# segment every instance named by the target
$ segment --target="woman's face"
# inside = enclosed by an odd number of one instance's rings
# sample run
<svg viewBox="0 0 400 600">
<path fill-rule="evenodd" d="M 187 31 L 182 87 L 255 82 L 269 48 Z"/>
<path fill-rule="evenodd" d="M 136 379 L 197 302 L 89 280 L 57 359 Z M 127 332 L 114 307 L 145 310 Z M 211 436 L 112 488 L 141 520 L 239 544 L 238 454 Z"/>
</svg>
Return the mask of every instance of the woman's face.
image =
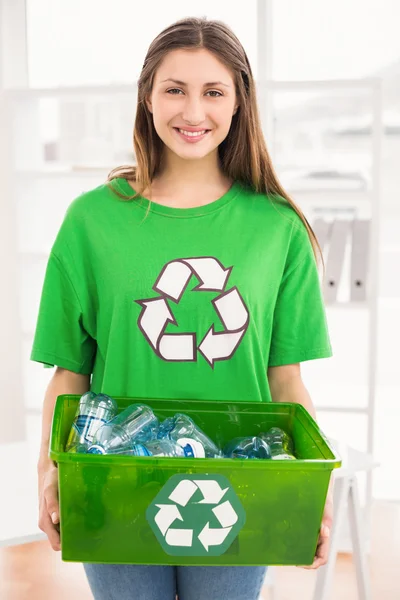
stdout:
<svg viewBox="0 0 400 600">
<path fill-rule="evenodd" d="M 157 70 L 151 95 L 146 104 L 153 115 L 153 122 L 158 135 L 168 148 L 183 159 L 202 158 L 216 149 L 226 137 L 229 131 L 233 114 L 237 111 L 236 95 L 234 81 L 230 72 L 214 55 L 205 49 L 195 50 L 185 50 L 179 49 L 168 53 Z M 178 129 L 189 131 L 198 130 L 205 132 L 196 137 L 188 137 L 178 131 Z"/>
</svg>

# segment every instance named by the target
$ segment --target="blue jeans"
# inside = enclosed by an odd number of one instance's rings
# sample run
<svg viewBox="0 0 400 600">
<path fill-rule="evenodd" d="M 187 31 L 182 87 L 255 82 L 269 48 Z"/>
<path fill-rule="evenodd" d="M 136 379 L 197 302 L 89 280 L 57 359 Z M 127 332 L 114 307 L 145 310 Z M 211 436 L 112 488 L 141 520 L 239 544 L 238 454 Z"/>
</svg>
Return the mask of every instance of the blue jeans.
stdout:
<svg viewBox="0 0 400 600">
<path fill-rule="evenodd" d="M 228 567 L 224 566 L 216 567 L 166 566 L 83 563 L 88 581 L 95 600 L 175 600 L 177 595 L 180 600 L 258 600 L 266 573 L 267 567 Z"/>
</svg>

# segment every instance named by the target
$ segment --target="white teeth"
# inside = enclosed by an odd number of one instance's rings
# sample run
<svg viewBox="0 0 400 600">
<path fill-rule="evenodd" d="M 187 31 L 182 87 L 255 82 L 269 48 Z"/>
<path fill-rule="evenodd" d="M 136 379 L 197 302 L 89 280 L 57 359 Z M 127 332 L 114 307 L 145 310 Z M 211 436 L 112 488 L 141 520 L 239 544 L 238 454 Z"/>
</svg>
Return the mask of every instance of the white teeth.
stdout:
<svg viewBox="0 0 400 600">
<path fill-rule="evenodd" d="M 180 133 L 181 133 L 188 136 L 189 137 L 193 137 L 205 134 L 206 132 L 206 130 L 205 130 L 198 132 L 190 132 L 180 129 L 178 129 Z"/>
</svg>

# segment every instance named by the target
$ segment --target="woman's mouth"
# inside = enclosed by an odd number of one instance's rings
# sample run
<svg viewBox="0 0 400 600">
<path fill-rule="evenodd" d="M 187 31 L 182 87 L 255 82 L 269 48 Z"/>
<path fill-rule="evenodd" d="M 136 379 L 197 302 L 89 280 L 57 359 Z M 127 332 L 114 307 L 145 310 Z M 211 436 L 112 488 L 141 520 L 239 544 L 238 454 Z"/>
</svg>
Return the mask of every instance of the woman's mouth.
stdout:
<svg viewBox="0 0 400 600">
<path fill-rule="evenodd" d="M 176 131 L 180 138 L 189 143 L 195 143 L 200 141 L 205 138 L 207 134 L 211 131 L 206 129 L 198 132 L 189 132 L 182 129 L 176 128 L 172 128 Z"/>
</svg>

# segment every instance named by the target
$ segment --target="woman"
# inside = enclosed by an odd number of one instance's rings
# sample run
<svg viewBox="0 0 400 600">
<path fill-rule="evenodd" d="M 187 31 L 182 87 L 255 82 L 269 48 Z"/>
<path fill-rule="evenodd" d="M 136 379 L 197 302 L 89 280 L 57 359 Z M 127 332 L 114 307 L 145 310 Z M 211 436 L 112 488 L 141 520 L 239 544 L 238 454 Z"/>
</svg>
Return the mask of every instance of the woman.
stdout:
<svg viewBox="0 0 400 600">
<path fill-rule="evenodd" d="M 31 359 L 57 368 L 44 401 L 42 442 L 39 464 L 40 528 L 47 533 L 53 549 L 59 550 L 57 486 L 57 469 L 47 456 L 50 426 L 55 399 L 60 393 L 83 393 L 89 389 L 115 396 L 249 400 L 299 402 L 315 417 L 314 407 L 301 379 L 300 361 L 332 356 L 316 261 L 319 245 L 306 219 L 278 182 L 265 145 L 257 109 L 255 85 L 247 56 L 238 39 L 224 23 L 189 17 L 166 28 L 150 45 L 138 83 L 138 102 L 134 133 L 137 167 L 121 167 L 111 172 L 107 183 L 78 197 L 70 205 L 53 246 L 47 268 Z M 263 567 L 182 567 L 84 564 L 95 599 L 168 600 L 178 594 L 180 600 L 211 599 L 257 599 L 267 569 Z M 312 569 L 326 563 L 332 498 L 328 495 L 317 553 Z"/>
</svg>

